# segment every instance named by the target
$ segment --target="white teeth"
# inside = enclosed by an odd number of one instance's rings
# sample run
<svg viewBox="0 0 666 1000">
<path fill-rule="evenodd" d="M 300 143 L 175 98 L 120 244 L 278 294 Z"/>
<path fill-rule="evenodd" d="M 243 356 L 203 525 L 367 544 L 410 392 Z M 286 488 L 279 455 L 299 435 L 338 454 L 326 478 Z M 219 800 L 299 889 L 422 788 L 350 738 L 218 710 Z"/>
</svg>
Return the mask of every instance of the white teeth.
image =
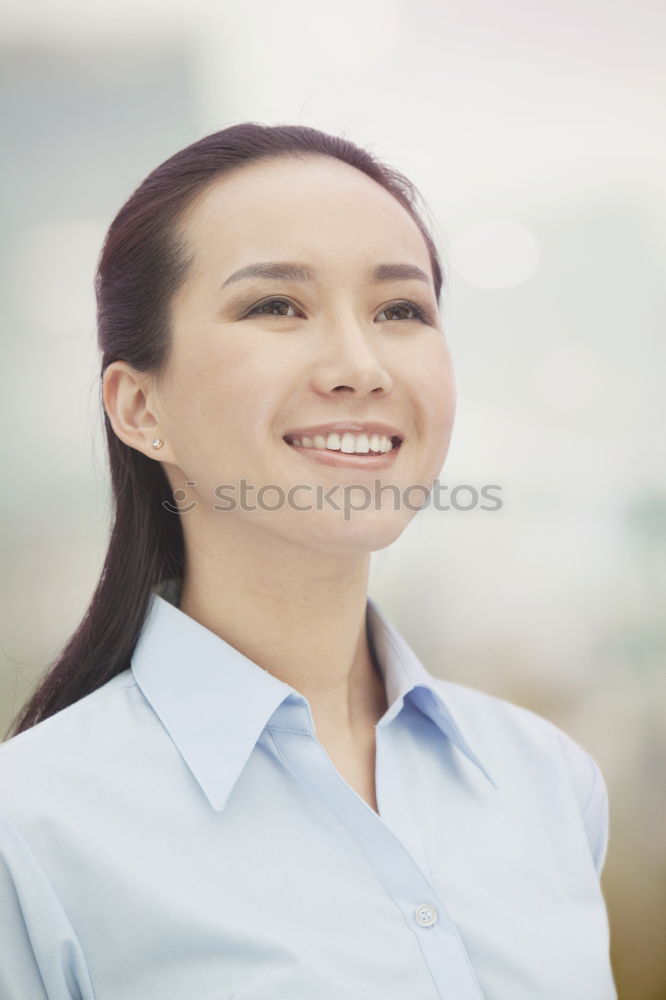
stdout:
<svg viewBox="0 0 666 1000">
<path fill-rule="evenodd" d="M 346 453 L 354 453 L 355 449 L 355 439 L 353 433 L 345 433 L 342 437 L 340 448 L 340 450 Z"/>
<path fill-rule="evenodd" d="M 293 438 L 291 444 L 300 447 L 341 451 L 348 454 L 387 453 L 393 447 L 391 438 L 386 435 L 373 434 L 369 435 L 363 433 L 357 434 L 346 432 L 341 435 L 337 433 L 331 433 L 327 435 L 318 434 L 313 437 Z"/>
</svg>

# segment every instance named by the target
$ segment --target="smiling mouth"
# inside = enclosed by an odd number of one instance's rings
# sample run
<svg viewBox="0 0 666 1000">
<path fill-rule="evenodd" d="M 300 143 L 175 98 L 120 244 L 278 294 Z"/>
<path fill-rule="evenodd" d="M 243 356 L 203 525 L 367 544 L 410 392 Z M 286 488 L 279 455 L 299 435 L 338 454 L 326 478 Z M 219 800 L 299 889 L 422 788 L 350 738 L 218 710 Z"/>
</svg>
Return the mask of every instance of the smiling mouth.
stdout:
<svg viewBox="0 0 666 1000">
<path fill-rule="evenodd" d="M 313 438 L 299 438 L 293 435 L 285 435 L 283 439 L 290 446 L 300 450 L 332 455 L 343 455 L 348 458 L 364 459 L 381 457 L 396 451 L 400 448 L 402 440 L 399 436 L 373 435 L 332 434 L 327 436 L 323 435 L 317 435 Z"/>
</svg>

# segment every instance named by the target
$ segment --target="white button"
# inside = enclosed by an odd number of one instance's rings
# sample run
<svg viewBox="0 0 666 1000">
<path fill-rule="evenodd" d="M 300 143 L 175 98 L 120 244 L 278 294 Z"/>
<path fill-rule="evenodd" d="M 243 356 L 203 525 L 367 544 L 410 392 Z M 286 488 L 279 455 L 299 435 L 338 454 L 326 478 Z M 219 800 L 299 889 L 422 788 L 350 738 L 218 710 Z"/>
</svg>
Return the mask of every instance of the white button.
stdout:
<svg viewBox="0 0 666 1000">
<path fill-rule="evenodd" d="M 425 927 L 432 926 L 437 920 L 437 911 L 433 906 L 424 903 L 419 905 L 416 910 L 415 915 L 417 921 L 420 925 Z"/>
</svg>

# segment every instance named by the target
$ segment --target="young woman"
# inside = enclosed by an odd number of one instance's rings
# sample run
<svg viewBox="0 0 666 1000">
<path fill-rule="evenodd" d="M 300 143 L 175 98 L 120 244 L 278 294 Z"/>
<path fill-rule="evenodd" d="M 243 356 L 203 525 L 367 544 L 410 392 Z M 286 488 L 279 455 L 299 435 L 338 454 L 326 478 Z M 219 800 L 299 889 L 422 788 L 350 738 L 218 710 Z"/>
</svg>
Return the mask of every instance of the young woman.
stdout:
<svg viewBox="0 0 666 1000">
<path fill-rule="evenodd" d="M 455 382 L 439 311 L 442 269 L 409 180 L 348 141 L 307 128 L 246 123 L 213 134 L 174 155 L 150 174 L 116 215 L 104 243 L 97 278 L 102 397 L 116 514 L 103 573 L 84 620 L 18 719 L 0 751 L 0 995 L 8 1000 L 214 1000 L 614 1000 L 607 917 L 599 880 L 607 845 L 607 791 L 595 760 L 560 729 L 525 709 L 430 674 L 367 595 L 370 553 L 394 542 L 422 504 L 447 454 L 455 410 Z"/>
</svg>

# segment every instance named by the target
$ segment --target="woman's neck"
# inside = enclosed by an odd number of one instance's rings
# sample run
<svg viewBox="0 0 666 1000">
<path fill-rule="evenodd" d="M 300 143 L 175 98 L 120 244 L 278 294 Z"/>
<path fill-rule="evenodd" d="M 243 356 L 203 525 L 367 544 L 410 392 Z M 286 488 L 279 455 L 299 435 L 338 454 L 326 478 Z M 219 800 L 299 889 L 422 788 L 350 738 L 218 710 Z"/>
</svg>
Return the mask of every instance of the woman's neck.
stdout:
<svg viewBox="0 0 666 1000">
<path fill-rule="evenodd" d="M 179 609 L 230 643 L 244 655 L 298 691 L 309 701 L 319 741 L 333 740 L 351 744 L 364 741 L 387 707 L 383 677 L 367 640 L 366 611 L 369 554 L 317 553 L 290 545 L 252 545 L 249 537 L 237 534 L 225 539 L 218 554 L 212 545 L 189 545 Z"/>
</svg>

